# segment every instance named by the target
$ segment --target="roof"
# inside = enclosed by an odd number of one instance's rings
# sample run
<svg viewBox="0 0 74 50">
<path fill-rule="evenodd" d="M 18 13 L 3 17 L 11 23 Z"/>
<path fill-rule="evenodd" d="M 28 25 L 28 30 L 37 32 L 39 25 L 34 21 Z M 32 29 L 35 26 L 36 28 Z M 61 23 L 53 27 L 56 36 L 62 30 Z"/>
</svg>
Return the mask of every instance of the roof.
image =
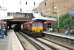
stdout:
<svg viewBox="0 0 74 50">
<path fill-rule="evenodd" d="M 33 13 L 33 16 L 36 17 L 31 20 L 49 20 L 56 21 L 58 19 L 54 18 L 44 17 L 40 15 L 42 14 L 39 13 Z"/>
<path fill-rule="evenodd" d="M 33 20 L 39 20 L 37 19 L 42 20 L 47 20 L 56 21 L 56 18 L 52 18 L 44 17 L 37 17 L 32 19 Z"/>
</svg>

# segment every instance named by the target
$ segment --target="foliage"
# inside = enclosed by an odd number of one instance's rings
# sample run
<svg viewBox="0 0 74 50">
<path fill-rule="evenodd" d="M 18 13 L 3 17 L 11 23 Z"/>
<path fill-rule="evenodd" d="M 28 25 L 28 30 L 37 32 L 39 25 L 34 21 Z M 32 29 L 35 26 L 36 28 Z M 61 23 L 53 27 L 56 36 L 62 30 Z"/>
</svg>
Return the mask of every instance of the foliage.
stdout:
<svg viewBox="0 0 74 50">
<path fill-rule="evenodd" d="M 67 14 L 63 16 L 60 16 L 59 19 L 59 28 L 69 28 L 67 27 L 72 28 L 70 27 L 74 26 L 74 16 L 69 16 L 71 15 Z M 58 27 L 57 28 L 58 24 L 57 26 L 58 20 L 57 22 L 55 26 L 57 29 Z"/>
</svg>

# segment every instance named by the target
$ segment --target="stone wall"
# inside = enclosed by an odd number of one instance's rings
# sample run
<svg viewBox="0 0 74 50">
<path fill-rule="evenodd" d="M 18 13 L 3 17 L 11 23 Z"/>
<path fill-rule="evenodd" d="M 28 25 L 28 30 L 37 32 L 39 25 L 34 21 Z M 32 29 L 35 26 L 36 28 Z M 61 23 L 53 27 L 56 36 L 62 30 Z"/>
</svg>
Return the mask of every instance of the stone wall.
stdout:
<svg viewBox="0 0 74 50">
<path fill-rule="evenodd" d="M 39 7 L 36 8 L 38 11 L 44 15 L 49 16 L 57 16 L 60 15 L 58 16 L 66 14 L 71 8 L 74 8 L 74 0 L 45 0 L 41 3 L 40 3 Z"/>
</svg>

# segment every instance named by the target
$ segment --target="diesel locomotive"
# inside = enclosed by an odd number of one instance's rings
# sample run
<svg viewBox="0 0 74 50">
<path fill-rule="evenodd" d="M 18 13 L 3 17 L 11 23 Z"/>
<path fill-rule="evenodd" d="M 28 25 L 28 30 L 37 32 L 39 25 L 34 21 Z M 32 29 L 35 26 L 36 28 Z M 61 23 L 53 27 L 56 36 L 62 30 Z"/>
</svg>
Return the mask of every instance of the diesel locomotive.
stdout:
<svg viewBox="0 0 74 50">
<path fill-rule="evenodd" d="M 29 32 L 27 34 L 37 37 L 35 36 L 44 36 L 43 30 L 44 31 L 45 30 L 44 27 L 45 29 L 44 24 L 45 23 L 38 21 L 34 21 L 32 22 L 28 22 L 24 23 L 24 26 L 23 31 Z"/>
</svg>

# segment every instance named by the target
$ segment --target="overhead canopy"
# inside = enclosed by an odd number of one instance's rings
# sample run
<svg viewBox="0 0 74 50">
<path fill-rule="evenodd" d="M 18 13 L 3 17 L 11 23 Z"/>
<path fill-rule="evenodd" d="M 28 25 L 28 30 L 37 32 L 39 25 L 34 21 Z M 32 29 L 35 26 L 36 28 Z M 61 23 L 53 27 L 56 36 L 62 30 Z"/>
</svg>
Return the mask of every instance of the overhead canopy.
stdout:
<svg viewBox="0 0 74 50">
<path fill-rule="evenodd" d="M 36 17 L 31 20 L 47 20 L 56 21 L 56 18 L 52 18 L 44 17 Z"/>
<path fill-rule="evenodd" d="M 13 16 L 5 16 L 1 17 L 0 15 L 0 20 L 12 19 L 13 19 Z"/>
<path fill-rule="evenodd" d="M 58 19 L 54 18 L 44 17 L 39 13 L 33 13 L 33 16 L 36 17 L 32 19 L 33 21 L 36 20 L 47 20 L 56 21 Z"/>
</svg>

